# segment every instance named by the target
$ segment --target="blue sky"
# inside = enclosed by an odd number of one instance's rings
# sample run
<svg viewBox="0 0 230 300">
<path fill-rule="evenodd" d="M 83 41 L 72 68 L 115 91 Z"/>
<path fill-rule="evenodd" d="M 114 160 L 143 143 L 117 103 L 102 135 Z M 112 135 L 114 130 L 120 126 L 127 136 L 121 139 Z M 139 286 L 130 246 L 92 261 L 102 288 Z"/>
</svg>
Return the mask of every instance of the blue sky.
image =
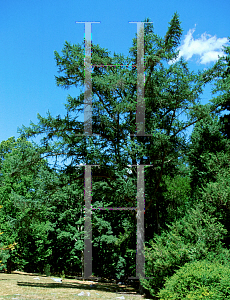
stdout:
<svg viewBox="0 0 230 300">
<path fill-rule="evenodd" d="M 54 75 L 58 75 L 54 57 L 55 49 L 60 53 L 63 47 L 65 40 L 71 43 L 82 43 L 84 36 L 84 24 L 76 24 L 75 21 L 100 21 L 101 23 L 92 25 L 92 41 L 111 51 L 128 55 L 128 51 L 137 30 L 136 24 L 129 24 L 129 21 L 142 21 L 148 16 L 153 22 L 154 30 L 159 36 L 164 36 L 174 12 L 179 12 L 183 34 L 180 49 L 181 53 L 188 62 L 191 70 L 203 69 L 213 65 L 221 51 L 222 45 L 227 45 L 227 38 L 230 34 L 230 20 L 229 16 L 230 6 L 230 1 L 206 1 L 202 0 L 186 1 L 147 0 L 143 1 L 131 0 L 127 1 L 123 0 L 84 1 L 68 0 L 63 1 L 27 0 L 16 1 L 8 0 L 1 4 L 0 19 L 0 39 L 1 43 L 0 52 L 0 142 L 12 136 L 18 137 L 17 128 L 23 125 L 29 126 L 30 120 L 37 124 L 37 112 L 46 117 L 46 112 L 49 110 L 53 116 L 59 115 L 64 116 L 66 99 L 67 95 L 77 96 L 79 91 L 73 88 L 66 90 L 56 86 Z M 207 103 L 210 98 L 210 86 L 205 92 L 202 98 L 202 103 Z"/>
</svg>

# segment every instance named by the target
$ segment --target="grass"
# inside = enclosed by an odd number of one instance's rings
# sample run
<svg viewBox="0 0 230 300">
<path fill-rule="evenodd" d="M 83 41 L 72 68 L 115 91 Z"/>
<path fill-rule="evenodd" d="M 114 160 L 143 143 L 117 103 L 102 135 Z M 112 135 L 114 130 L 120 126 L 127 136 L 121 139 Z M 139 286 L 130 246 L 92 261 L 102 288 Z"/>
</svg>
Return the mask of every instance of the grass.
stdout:
<svg viewBox="0 0 230 300">
<path fill-rule="evenodd" d="M 46 299 L 63 299 L 67 300 L 74 299 L 124 299 L 129 300 L 134 299 L 136 300 L 141 299 L 145 299 L 145 297 L 140 295 L 132 286 L 128 285 L 119 286 L 114 283 L 104 282 L 106 283 L 92 281 L 72 279 L 64 279 L 62 283 L 57 283 L 52 280 L 51 277 L 47 277 L 46 275 L 16 271 L 13 271 L 12 274 L 0 273 L 0 299 L 27 299 L 31 300 Z M 39 278 L 39 280 L 33 278 Z"/>
</svg>

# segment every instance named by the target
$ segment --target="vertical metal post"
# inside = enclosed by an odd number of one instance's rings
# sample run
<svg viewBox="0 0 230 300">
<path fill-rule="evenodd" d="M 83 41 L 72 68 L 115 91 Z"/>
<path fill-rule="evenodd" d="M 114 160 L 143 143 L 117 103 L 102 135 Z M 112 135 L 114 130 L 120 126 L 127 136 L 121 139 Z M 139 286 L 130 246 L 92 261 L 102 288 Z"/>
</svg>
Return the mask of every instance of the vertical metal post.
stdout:
<svg viewBox="0 0 230 300">
<path fill-rule="evenodd" d="M 137 27 L 137 77 L 137 112 L 136 116 L 137 128 L 137 136 L 143 136 L 145 133 L 145 110 L 144 89 L 144 84 L 145 80 L 144 69 L 144 23 L 137 22 Z"/>
<path fill-rule="evenodd" d="M 84 68 L 85 72 L 84 93 L 84 134 L 87 135 L 92 136 L 92 89 L 91 68 L 91 24 L 94 23 L 101 23 L 99 22 L 75 22 L 78 23 L 84 23 L 85 25 L 85 51 Z"/>
<path fill-rule="evenodd" d="M 144 215 L 145 205 L 144 192 L 145 188 L 144 183 L 144 165 L 138 165 L 137 168 L 137 215 L 136 213 L 137 221 L 137 243 L 136 264 L 136 278 L 145 277 L 145 273 L 144 266 L 145 262 L 144 249 L 145 232 L 144 234 Z"/>
<path fill-rule="evenodd" d="M 85 23 L 85 60 L 84 64 L 85 70 L 85 80 L 84 87 L 85 85 L 84 96 L 84 131 L 85 135 L 92 135 L 92 89 L 91 68 L 91 23 Z"/>
<path fill-rule="evenodd" d="M 85 212 L 84 241 L 84 246 L 85 244 L 84 251 L 84 278 L 89 278 L 87 277 L 92 276 L 92 235 L 91 214 L 91 205 L 92 197 L 91 192 L 92 188 L 91 167 L 90 165 L 86 165 L 85 168 L 85 181 L 84 188 L 85 208 Z"/>
<path fill-rule="evenodd" d="M 152 136 L 152 134 L 145 134 L 145 109 L 144 88 L 145 84 L 144 63 L 144 23 L 153 23 L 151 22 L 128 22 L 131 23 L 137 23 L 137 105 L 136 118 L 137 130 L 137 134 L 130 134 L 130 136 Z"/>
</svg>

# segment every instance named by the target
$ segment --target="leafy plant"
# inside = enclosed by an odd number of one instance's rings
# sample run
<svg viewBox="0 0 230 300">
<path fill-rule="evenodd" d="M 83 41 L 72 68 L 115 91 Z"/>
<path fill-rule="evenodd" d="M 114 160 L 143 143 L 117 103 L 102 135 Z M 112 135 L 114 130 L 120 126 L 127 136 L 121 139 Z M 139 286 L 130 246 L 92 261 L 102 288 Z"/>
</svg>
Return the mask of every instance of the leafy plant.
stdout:
<svg viewBox="0 0 230 300">
<path fill-rule="evenodd" d="M 227 231 L 220 222 L 218 222 L 216 218 L 211 218 L 208 213 L 203 212 L 201 208 L 197 206 L 195 209 L 190 209 L 185 217 L 180 220 L 175 222 L 171 225 L 168 225 L 169 230 L 164 232 L 159 236 L 156 235 L 155 239 L 150 241 L 150 247 L 146 247 L 146 277 L 154 277 L 151 279 L 142 279 L 143 285 L 154 297 L 162 287 L 167 277 L 172 276 L 175 272 L 177 270 L 186 263 L 195 261 L 205 259 L 212 253 L 221 253 L 223 248 L 223 244 L 221 241 L 227 233 Z"/>
<path fill-rule="evenodd" d="M 63 281 L 65 277 L 65 275 L 64 270 L 62 270 L 61 277 Z"/>
<path fill-rule="evenodd" d="M 0 264 L 1 271 L 3 268 L 5 271 L 7 267 L 8 268 L 11 256 L 11 254 L 17 244 L 18 243 L 14 242 L 13 243 L 6 246 L 7 245 L 3 245 L 5 244 L 1 242 L 0 247 L 1 245 L 0 251 L 1 249 L 0 257 L 1 261 L 0 259 L 1 266 Z M 3 232 L 0 232 L 0 236 L 2 237 Z M 4 206 L 0 205 L 0 209 Z M 11 272 L 11 270 L 7 270 L 9 272 Z"/>
<path fill-rule="evenodd" d="M 230 299 L 230 265 L 223 265 L 219 263 L 213 263 L 204 259 L 203 261 L 198 261 L 187 263 L 182 267 L 178 270 L 175 273 L 172 277 L 167 278 L 164 287 L 158 294 L 159 299 L 164 300 L 181 300 L 188 299 L 192 300 L 203 299 L 223 300 Z"/>
</svg>

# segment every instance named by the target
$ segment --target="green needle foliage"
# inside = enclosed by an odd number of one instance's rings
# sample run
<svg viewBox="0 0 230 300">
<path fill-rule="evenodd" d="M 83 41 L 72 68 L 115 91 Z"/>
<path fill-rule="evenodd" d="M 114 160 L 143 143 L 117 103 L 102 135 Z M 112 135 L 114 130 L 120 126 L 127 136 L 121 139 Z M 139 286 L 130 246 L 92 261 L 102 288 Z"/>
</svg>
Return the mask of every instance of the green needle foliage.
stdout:
<svg viewBox="0 0 230 300">
<path fill-rule="evenodd" d="M 84 124 L 78 120 L 78 113 L 83 111 L 84 96 L 83 92 L 77 97 L 68 96 L 66 105 L 67 113 L 64 118 L 49 115 L 45 118 L 38 115 L 39 122 L 36 126 L 33 122 L 30 127 L 22 129 L 22 134 L 28 137 L 43 134 L 42 146 L 47 155 L 55 155 L 63 157 L 63 163 L 67 162 L 65 169 L 72 173 L 67 175 L 74 177 L 76 173 L 75 166 L 81 163 L 90 164 L 99 164 L 101 168 L 92 170 L 93 185 L 101 192 L 109 189 L 113 194 L 109 200 L 115 206 L 136 206 L 136 184 L 137 168 L 132 166 L 132 174 L 127 174 L 127 181 L 122 176 L 127 172 L 123 169 L 129 164 L 150 164 L 154 166 L 145 169 L 146 212 L 145 221 L 152 227 L 150 231 L 152 237 L 152 230 L 159 232 L 165 225 L 165 200 L 162 194 L 161 185 L 163 174 L 173 175 L 177 173 L 178 160 L 187 149 L 184 130 L 199 120 L 209 116 L 210 112 L 216 110 L 215 106 L 200 104 L 199 100 L 204 84 L 200 73 L 196 74 L 188 69 L 187 63 L 182 59 L 175 63 L 167 64 L 178 56 L 176 48 L 179 44 L 182 32 L 178 14 L 175 13 L 169 25 L 165 37 L 161 38 L 153 32 L 152 24 L 145 24 L 145 58 L 146 62 L 145 103 L 145 122 L 146 126 L 145 131 L 151 137 L 138 137 L 130 138 L 129 133 L 135 133 L 136 127 L 136 95 L 137 73 L 136 68 L 120 66 L 120 64 L 125 65 L 136 64 L 137 52 L 137 38 L 133 38 L 133 45 L 130 50 L 130 58 L 116 53 L 111 57 L 108 50 L 92 43 L 92 90 L 93 94 L 92 115 L 93 133 L 100 134 L 99 138 L 81 136 L 77 134 L 83 134 Z M 56 76 L 57 85 L 67 89 L 72 86 L 84 86 L 84 45 L 75 45 L 65 42 L 61 55 L 55 51 L 55 59 L 61 76 Z M 182 112 L 188 115 L 188 121 L 180 121 L 179 117 Z M 109 64 L 116 65 L 116 67 L 104 66 Z M 104 200 L 103 206 L 109 205 Z M 146 232 L 148 240 L 150 235 Z"/>
</svg>

